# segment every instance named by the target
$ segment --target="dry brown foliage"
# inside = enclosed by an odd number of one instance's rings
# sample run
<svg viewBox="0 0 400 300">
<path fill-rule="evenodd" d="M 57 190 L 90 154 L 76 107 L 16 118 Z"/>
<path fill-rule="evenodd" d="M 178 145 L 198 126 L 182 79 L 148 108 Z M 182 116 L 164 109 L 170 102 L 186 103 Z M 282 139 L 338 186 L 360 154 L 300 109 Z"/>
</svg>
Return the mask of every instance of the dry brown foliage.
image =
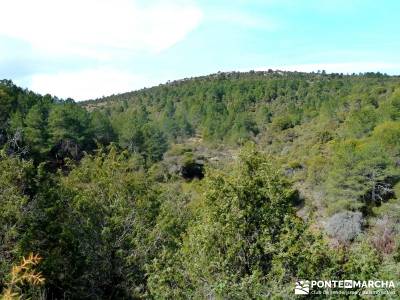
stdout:
<svg viewBox="0 0 400 300">
<path fill-rule="evenodd" d="M 21 290 L 21 286 L 25 285 L 38 286 L 42 285 L 45 280 L 40 272 L 36 272 L 35 267 L 39 264 L 42 259 L 38 254 L 34 255 L 32 252 L 28 257 L 24 257 L 19 265 L 13 266 L 11 272 L 11 277 L 8 283 L 6 288 L 0 298 L 4 300 L 9 300 L 22 299 Z"/>
</svg>

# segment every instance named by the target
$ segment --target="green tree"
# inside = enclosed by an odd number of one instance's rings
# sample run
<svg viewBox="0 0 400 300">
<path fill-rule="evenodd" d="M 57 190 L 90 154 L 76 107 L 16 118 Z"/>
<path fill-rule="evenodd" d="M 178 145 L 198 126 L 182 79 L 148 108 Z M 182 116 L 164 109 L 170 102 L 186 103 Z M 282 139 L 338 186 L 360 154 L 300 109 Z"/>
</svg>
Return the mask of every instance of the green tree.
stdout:
<svg viewBox="0 0 400 300">
<path fill-rule="evenodd" d="M 8 92 L 7 89 L 7 85 L 3 86 L 3 82 L 1 82 L 0 89 L 0 128 L 5 130 L 7 122 L 10 115 L 13 111 L 14 109 L 15 101 Z"/>
<path fill-rule="evenodd" d="M 97 110 L 90 114 L 90 128 L 91 132 L 96 140 L 98 142 L 104 145 L 107 145 L 112 142 L 115 141 L 115 134 L 110 121 L 109 117 L 102 112 L 98 110 Z"/>
<path fill-rule="evenodd" d="M 157 299 L 165 298 L 172 299 L 184 299 L 186 294 L 186 287 L 181 288 L 182 283 L 184 283 L 184 274 L 182 274 L 182 266 L 180 262 L 180 250 L 183 236 L 193 215 L 190 207 L 192 198 L 189 193 L 185 193 L 179 184 L 175 183 L 164 187 L 160 197 L 160 207 L 155 226 L 149 235 L 152 244 L 155 245 L 154 249 L 156 252 L 153 259 L 147 264 L 146 268 L 148 276 L 147 283 L 150 295 Z"/>
<path fill-rule="evenodd" d="M 21 237 L 21 229 L 24 218 L 24 211 L 27 207 L 29 200 L 30 187 L 33 173 L 33 167 L 31 162 L 23 161 L 18 158 L 10 158 L 5 155 L 4 151 L 0 151 L 0 240 L 0 293 L 5 284 L 6 278 L 6 274 L 8 274 L 12 264 L 16 258 L 18 242 Z"/>
<path fill-rule="evenodd" d="M 162 158 L 168 147 L 166 139 L 161 131 L 155 126 L 151 124 L 146 124 L 143 128 L 143 147 L 142 151 L 149 164 L 155 162 L 160 161 Z"/>
<path fill-rule="evenodd" d="M 55 145 L 61 141 L 66 139 L 74 141 L 83 147 L 83 148 L 89 144 L 90 140 L 90 134 L 89 130 L 90 119 L 87 111 L 72 102 L 66 102 L 64 103 L 55 105 L 50 112 L 48 119 L 48 125 L 51 145 Z"/>
<path fill-rule="evenodd" d="M 158 209 L 157 192 L 147 180 L 140 164 L 126 153 L 118 154 L 113 147 L 108 153 L 101 152 L 94 156 L 88 156 L 82 159 L 81 164 L 64 177 L 43 174 L 41 178 L 36 199 L 26 221 L 26 229 L 20 246 L 21 251 L 39 253 L 44 257 L 41 268 L 46 279 L 46 287 L 49 294 L 56 298 L 65 296 L 78 299 L 91 298 L 136 298 L 145 292 L 145 265 L 152 257 L 151 245 L 145 241 L 154 224 Z"/>
<path fill-rule="evenodd" d="M 353 210 L 362 208 L 370 204 L 378 204 L 382 201 L 385 190 L 385 180 L 393 175 L 393 163 L 379 144 L 367 142 L 361 142 L 353 140 L 340 142 L 333 145 L 333 153 L 330 170 L 326 182 L 327 190 L 330 202 L 326 204 L 332 207 L 332 212 L 345 209 Z"/>
<path fill-rule="evenodd" d="M 194 297 L 218 296 L 232 298 L 261 297 L 264 292 L 265 276 L 271 268 L 272 258 L 277 246 L 285 218 L 293 213 L 291 206 L 293 192 L 279 173 L 271 164 L 269 159 L 254 149 L 250 148 L 241 153 L 239 162 L 236 166 L 234 171 L 227 175 L 215 171 L 210 174 L 206 182 L 204 203 L 199 218 L 189 227 L 184 239 L 181 254 L 183 267 L 186 271 L 187 281 L 191 283 Z"/>
<path fill-rule="evenodd" d="M 344 126 L 344 135 L 348 137 L 355 138 L 360 138 L 365 136 L 365 135 L 373 130 L 377 123 L 378 116 L 376 111 L 372 106 L 367 106 L 360 109 L 352 112 L 346 120 Z"/>
<path fill-rule="evenodd" d="M 42 154 L 48 150 L 48 146 L 47 117 L 48 113 L 47 109 L 40 104 L 35 104 L 29 111 L 25 119 L 25 136 L 27 144 L 32 151 L 37 154 Z"/>
<path fill-rule="evenodd" d="M 382 145 L 384 149 L 394 157 L 397 157 L 400 153 L 400 123 L 393 121 L 389 121 L 381 124 L 376 127 L 373 132 L 371 139 L 377 141 Z"/>
</svg>

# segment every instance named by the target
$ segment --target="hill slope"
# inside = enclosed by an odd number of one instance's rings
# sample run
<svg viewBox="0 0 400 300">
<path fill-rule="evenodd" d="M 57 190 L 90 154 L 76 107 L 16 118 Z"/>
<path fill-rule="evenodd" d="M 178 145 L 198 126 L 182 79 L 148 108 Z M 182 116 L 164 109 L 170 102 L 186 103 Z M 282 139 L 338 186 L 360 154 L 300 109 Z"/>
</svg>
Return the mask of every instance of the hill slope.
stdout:
<svg viewBox="0 0 400 300">
<path fill-rule="evenodd" d="M 160 130 L 169 143 L 184 143 L 191 137 L 201 138 L 202 143 L 208 147 L 234 148 L 249 140 L 255 141 L 259 147 L 279 160 L 308 197 L 316 198 L 318 205 L 328 206 L 329 214 L 342 209 L 363 209 L 371 203 L 379 203 L 391 195 L 391 190 L 397 179 L 393 173 L 398 158 L 393 149 L 398 128 L 400 97 L 400 78 L 371 73 L 357 75 L 325 74 L 314 74 L 270 71 L 243 73 L 219 73 L 208 76 L 178 81 L 135 92 L 117 95 L 81 104 L 90 110 L 100 111 L 108 116 L 117 135 L 119 144 L 124 147 L 135 147 L 132 142 L 140 124 L 148 124 Z M 384 186 L 377 192 L 378 185 Z M 377 159 L 373 163 L 371 157 Z M 347 170 L 355 170 L 353 174 Z"/>
<path fill-rule="evenodd" d="M 400 77 L 372 73 L 353 75 L 269 71 L 242 73 L 221 73 L 173 82 L 147 89 L 80 103 L 37 94 L 20 88 L 6 80 L 0 82 L 0 289 L 8 287 L 34 299 L 45 291 L 50 298 L 107 299 L 165 298 L 183 299 L 222 298 L 235 299 L 279 297 L 292 297 L 294 283 L 298 278 L 365 279 L 395 280 L 399 278 L 400 202 Z M 32 251 L 44 257 L 39 268 L 46 280 L 44 287 L 33 284 L 29 288 L 8 283 L 10 267 Z"/>
</svg>

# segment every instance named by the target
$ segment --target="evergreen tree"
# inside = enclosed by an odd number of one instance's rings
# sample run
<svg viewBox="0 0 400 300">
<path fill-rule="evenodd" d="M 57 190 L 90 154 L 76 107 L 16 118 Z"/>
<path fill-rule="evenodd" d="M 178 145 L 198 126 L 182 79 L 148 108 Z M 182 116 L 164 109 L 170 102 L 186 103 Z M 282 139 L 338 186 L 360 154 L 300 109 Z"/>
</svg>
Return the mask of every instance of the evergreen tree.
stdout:
<svg viewBox="0 0 400 300">
<path fill-rule="evenodd" d="M 29 111 L 25 119 L 25 128 L 24 130 L 27 144 L 32 151 L 37 154 L 41 154 L 48 151 L 48 145 L 47 118 L 48 112 L 45 107 L 40 104 L 35 104 Z"/>
</svg>

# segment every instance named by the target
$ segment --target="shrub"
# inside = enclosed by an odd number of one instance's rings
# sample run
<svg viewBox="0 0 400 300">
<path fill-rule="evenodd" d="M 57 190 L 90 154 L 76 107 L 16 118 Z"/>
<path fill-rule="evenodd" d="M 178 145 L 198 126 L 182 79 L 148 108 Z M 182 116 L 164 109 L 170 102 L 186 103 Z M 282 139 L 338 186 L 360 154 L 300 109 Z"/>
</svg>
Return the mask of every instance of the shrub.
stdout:
<svg viewBox="0 0 400 300">
<path fill-rule="evenodd" d="M 272 126 L 276 131 L 285 130 L 291 128 L 295 126 L 294 120 L 289 116 L 285 115 L 281 116 L 279 116 L 273 119 Z"/>
<path fill-rule="evenodd" d="M 393 222 L 386 216 L 377 220 L 373 232 L 372 242 L 375 248 L 381 253 L 388 254 L 392 253 L 395 249 L 395 231 Z"/>
<path fill-rule="evenodd" d="M 325 230 L 328 235 L 336 239 L 341 242 L 346 243 L 352 241 L 356 237 L 362 232 L 363 220 L 362 214 L 360 212 L 356 212 L 344 211 L 346 212 L 337 213 L 328 219 L 325 225 Z"/>
</svg>

